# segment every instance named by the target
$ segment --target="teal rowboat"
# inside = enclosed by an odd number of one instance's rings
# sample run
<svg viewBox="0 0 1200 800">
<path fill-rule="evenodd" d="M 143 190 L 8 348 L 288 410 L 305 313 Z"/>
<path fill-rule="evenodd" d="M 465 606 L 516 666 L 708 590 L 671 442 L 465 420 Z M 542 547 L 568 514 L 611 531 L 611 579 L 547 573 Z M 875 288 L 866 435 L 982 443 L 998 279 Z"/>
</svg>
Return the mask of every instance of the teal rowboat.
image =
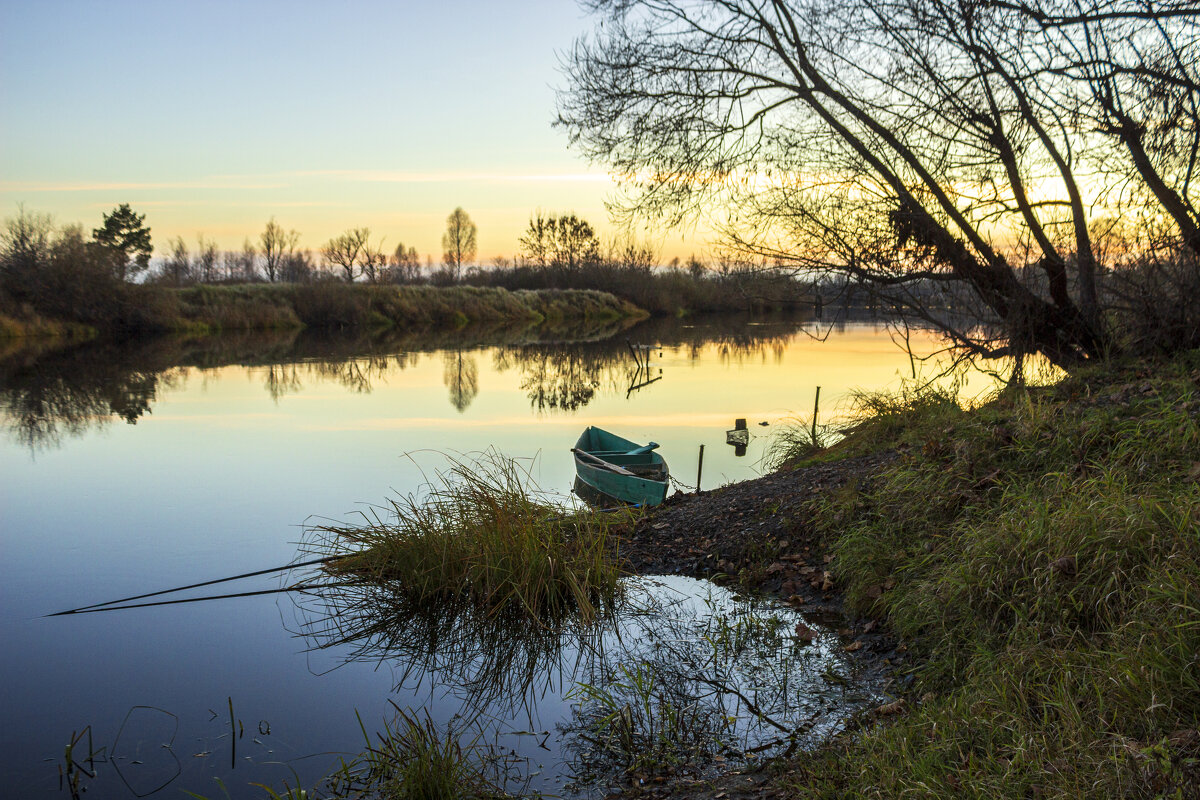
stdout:
<svg viewBox="0 0 1200 800">
<path fill-rule="evenodd" d="M 640 505 L 656 505 L 662 502 L 666 495 L 669 477 L 667 465 L 663 457 L 654 451 L 659 445 L 653 442 L 643 446 L 592 425 L 585 429 L 573 449 L 578 480 L 595 491 L 621 502 Z"/>
</svg>

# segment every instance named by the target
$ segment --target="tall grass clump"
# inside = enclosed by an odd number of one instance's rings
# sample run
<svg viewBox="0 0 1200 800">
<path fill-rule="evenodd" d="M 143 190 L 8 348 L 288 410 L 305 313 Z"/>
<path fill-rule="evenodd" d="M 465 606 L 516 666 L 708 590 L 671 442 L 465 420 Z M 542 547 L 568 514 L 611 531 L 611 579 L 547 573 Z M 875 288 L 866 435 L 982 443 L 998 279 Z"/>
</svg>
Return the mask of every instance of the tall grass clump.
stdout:
<svg viewBox="0 0 1200 800">
<path fill-rule="evenodd" d="M 1070 377 L 1052 388 L 1009 390 L 972 412 L 944 402 L 916 404 L 911 411 L 865 424 L 868 431 L 886 431 L 900 458 L 866 487 L 817 502 L 814 520 L 834 557 L 830 566 L 855 612 L 885 618 L 915 653 L 912 711 L 896 723 L 872 729 L 792 776 L 798 796 L 1057 797 L 1200 797 L 1200 411 L 1200 353 L 1191 352 L 1169 361 L 1123 365 Z"/>
<path fill-rule="evenodd" d="M 952 389 L 929 385 L 921 388 L 907 387 L 896 393 L 856 391 L 850 395 L 849 421 L 841 425 L 812 425 L 811 420 L 797 418 L 786 423 L 773 435 L 764 460 L 771 469 L 789 468 L 813 461 L 853 457 L 904 444 L 913 439 L 913 431 L 933 426 L 948 414 L 955 415 L 962 413 Z"/>
<path fill-rule="evenodd" d="M 352 761 L 344 764 L 329 780 L 332 797 L 377 797 L 392 800 L 486 800 L 511 797 L 505 790 L 503 770 L 498 769 L 494 752 L 480 741 L 481 734 L 467 740 L 465 732 L 452 725 L 440 726 L 426 714 L 422 717 L 399 708 L 397 717 L 372 739 L 363 730 L 367 748 Z"/>
<path fill-rule="evenodd" d="M 323 552 L 346 556 L 328 564 L 331 573 L 389 587 L 415 609 L 432 606 L 469 608 L 489 616 L 517 612 L 536 620 L 552 620 L 568 615 L 586 620 L 597 618 L 617 597 L 619 572 L 615 559 L 615 537 L 610 534 L 614 516 L 567 509 L 550 501 L 532 486 L 528 473 L 515 461 L 492 454 L 470 462 L 455 461 L 422 495 L 411 495 L 362 515 L 360 525 L 318 526 Z"/>
</svg>

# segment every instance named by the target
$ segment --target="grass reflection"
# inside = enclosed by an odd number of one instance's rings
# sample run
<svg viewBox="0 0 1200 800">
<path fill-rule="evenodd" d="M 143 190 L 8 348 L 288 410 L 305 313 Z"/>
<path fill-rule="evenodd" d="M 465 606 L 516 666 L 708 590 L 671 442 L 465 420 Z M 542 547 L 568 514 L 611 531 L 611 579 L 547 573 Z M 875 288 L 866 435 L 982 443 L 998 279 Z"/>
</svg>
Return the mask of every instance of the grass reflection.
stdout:
<svg viewBox="0 0 1200 800">
<path fill-rule="evenodd" d="M 401 666 L 401 684 L 411 684 L 435 675 L 459 688 L 476 705 L 525 696 L 536 677 L 554 675 L 568 634 L 577 644 L 586 640 L 596 623 L 612 617 L 621 595 L 612 528 L 623 517 L 564 508 L 538 491 L 520 463 L 489 452 L 472 461 L 454 461 L 419 494 L 408 496 L 362 514 L 356 524 L 315 526 L 307 532 L 305 549 L 314 555 L 342 556 L 324 568 L 349 584 L 305 600 L 303 633 L 319 648 L 344 647 L 350 659 L 396 659 Z"/>
</svg>

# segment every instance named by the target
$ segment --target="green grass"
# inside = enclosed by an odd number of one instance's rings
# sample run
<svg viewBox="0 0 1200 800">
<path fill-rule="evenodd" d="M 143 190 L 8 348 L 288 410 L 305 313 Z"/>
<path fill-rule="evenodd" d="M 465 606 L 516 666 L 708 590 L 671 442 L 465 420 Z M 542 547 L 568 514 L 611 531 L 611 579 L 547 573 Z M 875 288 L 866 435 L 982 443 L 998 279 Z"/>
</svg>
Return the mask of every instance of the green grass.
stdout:
<svg viewBox="0 0 1200 800">
<path fill-rule="evenodd" d="M 533 620 L 555 620 L 567 615 L 586 621 L 597 618 L 617 598 L 619 573 L 615 558 L 615 535 L 610 532 L 618 516 L 570 510 L 548 501 L 530 485 L 529 475 L 514 461 L 491 454 L 473 462 L 455 462 L 422 496 L 411 495 L 362 515 L 360 525 L 319 526 L 316 531 L 322 538 L 319 550 L 330 555 L 348 554 L 327 567 L 332 573 L 375 585 L 388 585 L 411 609 L 462 607 L 487 615 L 517 612 Z"/>
<path fill-rule="evenodd" d="M 329 795 L 333 797 L 376 797 L 391 800 L 480 800 L 509 797 L 494 766 L 494 753 L 482 743 L 478 735 L 465 741 L 465 732 L 452 726 L 438 726 L 428 715 L 421 717 L 397 708 L 398 716 L 372 739 L 362 727 L 368 745 L 363 752 L 331 777 Z"/>
<path fill-rule="evenodd" d="M 1008 391 L 970 412 L 940 394 L 870 399 L 870 411 L 833 450 L 844 455 L 896 447 L 902 457 L 864 490 L 849 490 L 814 504 L 812 517 L 834 558 L 831 566 L 853 611 L 886 619 L 911 647 L 916 680 L 907 716 L 835 745 L 813 762 L 793 765 L 783 782 L 799 797 L 1185 797 L 1200 788 L 1200 528 L 1200 353 L 1189 353 L 1169 362 L 1131 364 L 1074 376 L 1051 388 Z"/>
</svg>

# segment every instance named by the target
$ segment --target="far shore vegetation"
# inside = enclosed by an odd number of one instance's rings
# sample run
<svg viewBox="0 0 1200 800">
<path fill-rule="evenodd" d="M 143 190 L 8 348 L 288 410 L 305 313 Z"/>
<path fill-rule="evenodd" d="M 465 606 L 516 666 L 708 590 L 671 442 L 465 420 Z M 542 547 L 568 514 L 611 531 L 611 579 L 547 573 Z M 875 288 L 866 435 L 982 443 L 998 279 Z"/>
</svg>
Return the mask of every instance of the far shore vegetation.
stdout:
<svg viewBox="0 0 1200 800">
<path fill-rule="evenodd" d="M 812 288 L 788 275 L 745 262 L 725 261 L 710 266 L 696 259 L 661 266 L 652 247 L 629 240 L 603 246 L 589 224 L 573 215 L 534 215 L 515 259 L 500 258 L 487 265 L 475 265 L 475 225 L 461 208 L 449 217 L 442 262 L 421 264 L 416 250 L 401 243 L 387 253 L 367 228 L 350 229 L 313 252 L 299 247 L 300 233 L 284 230 L 272 217 L 254 244 L 248 239 L 239 251 L 222 251 L 201 235 L 194 250 L 179 236 L 167 241 L 166 254 L 156 259 L 146 218 L 124 204 L 103 216 L 102 225 L 87 235 L 81 225 L 57 226 L 49 216 L 20 209 L 0 230 L 0 338 L 51 336 L 77 338 L 100 334 L 124 336 L 166 332 L 204 332 L 295 328 L 352 329 L 387 327 L 442 328 L 500 321 L 559 321 L 728 311 L 755 312 L 790 309 L 810 302 Z"/>
</svg>

